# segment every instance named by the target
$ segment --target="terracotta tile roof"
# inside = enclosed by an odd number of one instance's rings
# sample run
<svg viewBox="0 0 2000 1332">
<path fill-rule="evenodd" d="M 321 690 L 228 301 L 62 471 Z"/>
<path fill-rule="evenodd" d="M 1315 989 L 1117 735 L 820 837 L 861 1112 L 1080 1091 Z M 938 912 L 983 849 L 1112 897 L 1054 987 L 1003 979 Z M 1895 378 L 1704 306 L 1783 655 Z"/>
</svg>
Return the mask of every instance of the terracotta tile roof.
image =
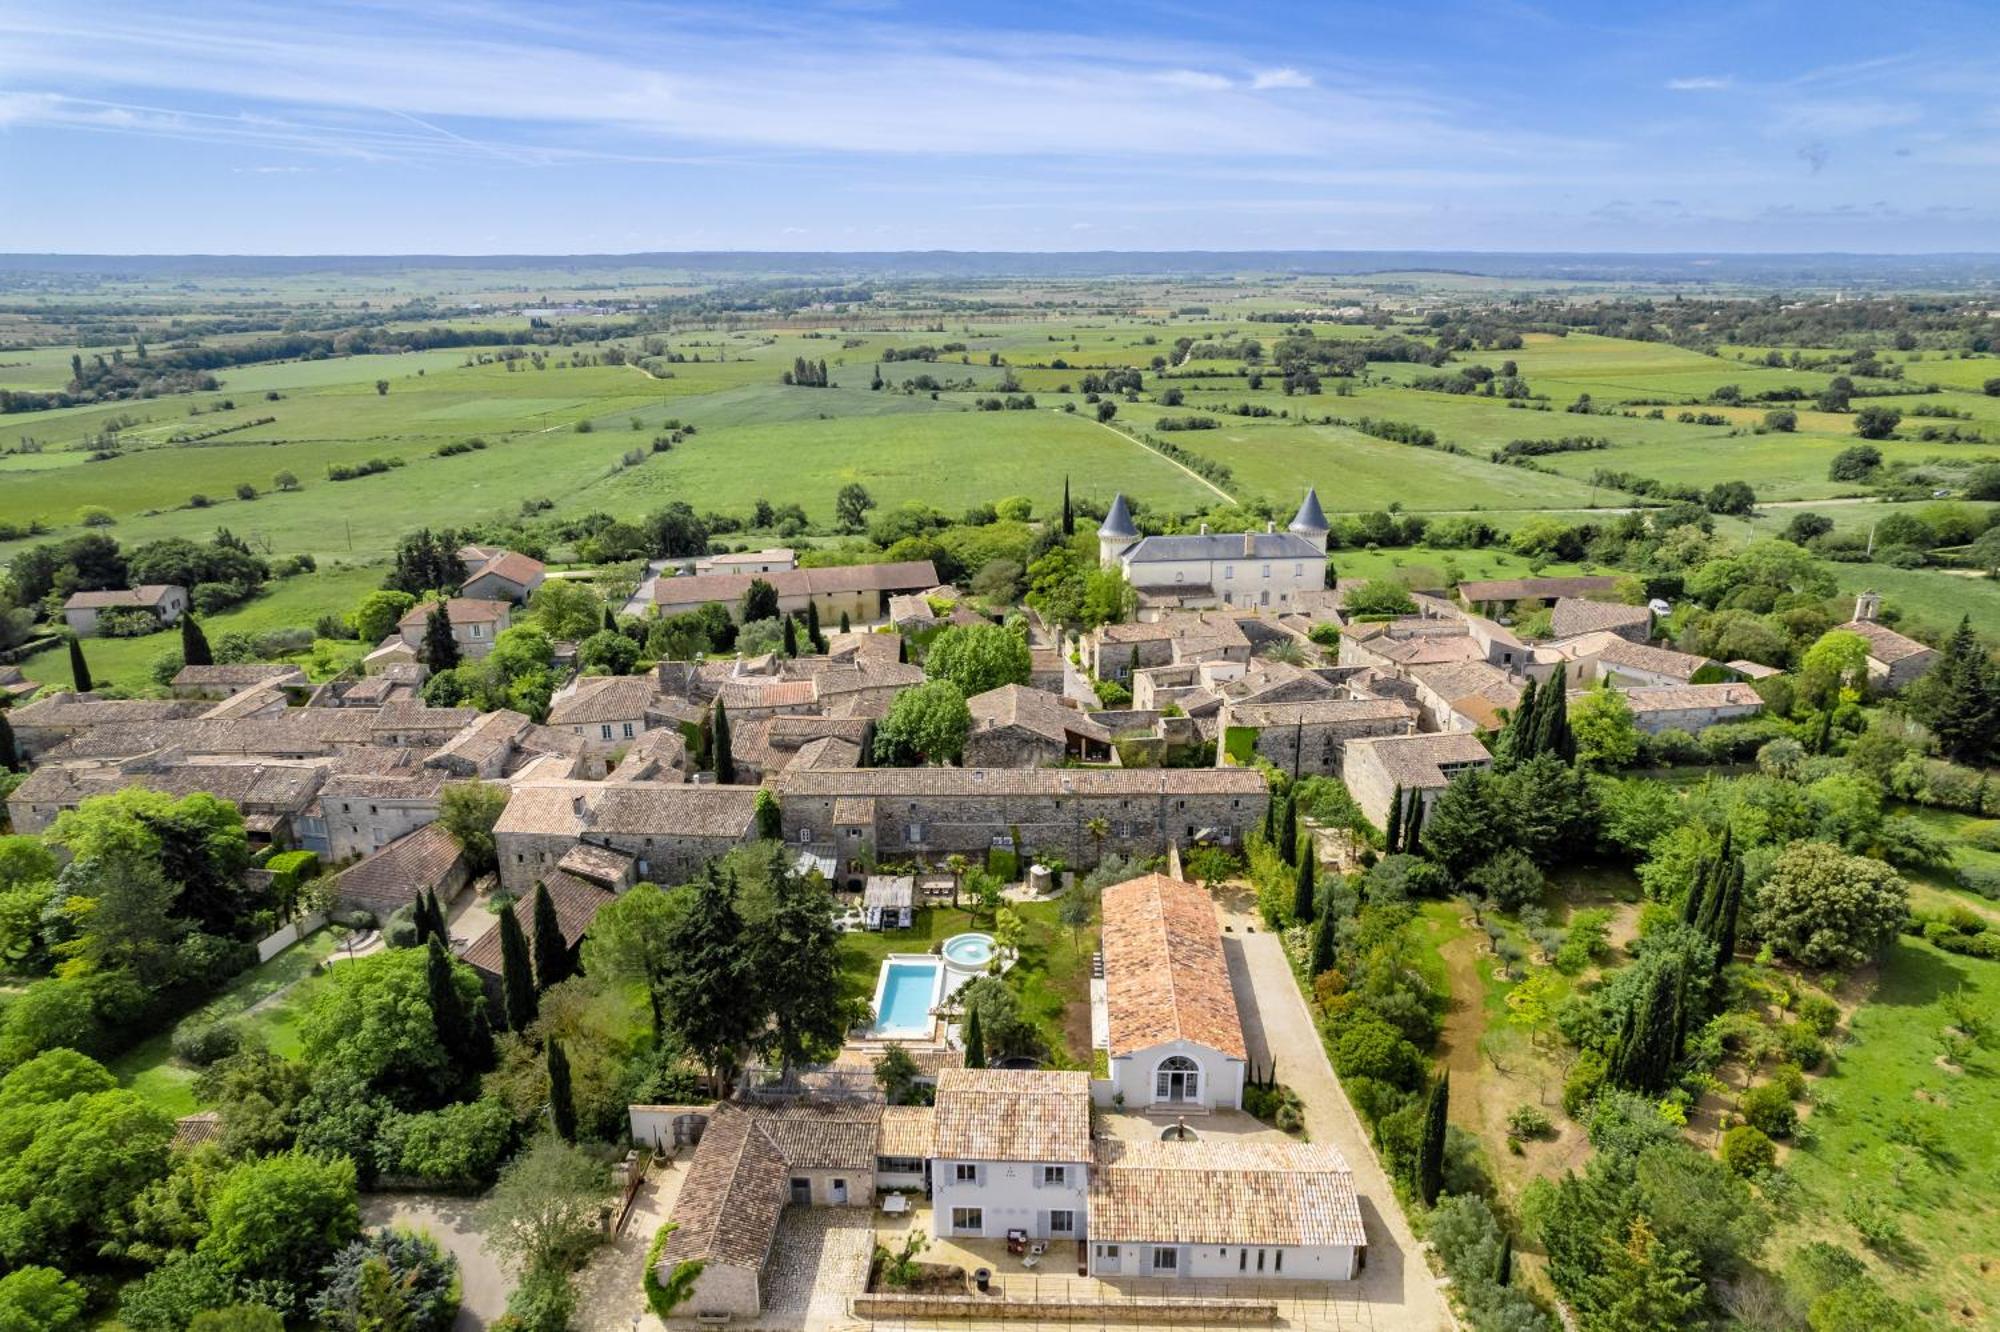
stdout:
<svg viewBox="0 0 2000 1332">
<path fill-rule="evenodd" d="M 208 1109 L 184 1116 L 176 1120 L 170 1146 L 172 1150 L 185 1151 L 220 1138 L 223 1130 L 220 1112 Z"/>
<path fill-rule="evenodd" d="M 464 581 L 468 584 L 487 576 L 495 576 L 525 588 L 544 573 L 546 567 L 542 562 L 524 554 L 508 550 L 501 550 L 491 554 L 468 573 Z"/>
<path fill-rule="evenodd" d="M 1564 638 L 1595 631 L 1651 626 L 1651 612 L 1646 606 L 1635 606 L 1563 596 L 1556 600 L 1551 613 L 1551 632 L 1554 637 Z"/>
<path fill-rule="evenodd" d="M 151 608 L 156 606 L 170 593 L 181 591 L 176 585 L 142 585 L 136 588 L 78 592 L 71 595 L 64 604 L 64 609 L 81 608 L 109 609 L 114 608 Z"/>
<path fill-rule="evenodd" d="M 1183 881 L 1155 873 L 1104 889 L 1102 941 L 1111 1056 L 1115 1057 L 1180 1039 L 1194 1042 L 1236 1059 L 1248 1058 L 1213 901 L 1205 890 Z"/>
<path fill-rule="evenodd" d="M 441 886 L 462 866 L 462 853 L 456 841 L 437 823 L 429 823 L 399 838 L 341 872 L 334 883 L 339 900 L 364 903 L 380 914 L 388 914 L 414 900 L 419 892 Z"/>
<path fill-rule="evenodd" d="M 568 849 L 558 861 L 557 869 L 603 886 L 622 885 L 630 879 L 636 862 L 632 855 L 610 848 L 590 843 L 580 842 Z"/>
<path fill-rule="evenodd" d="M 1234 616 L 1211 612 L 1194 612 L 1185 614 L 1168 614 L 1155 621 L 1106 624 L 1098 631 L 1100 643 L 1126 645 L 1149 641 L 1178 640 L 1190 646 L 1249 646 L 1249 641 Z"/>
<path fill-rule="evenodd" d="M 1841 630 L 1856 633 L 1867 641 L 1869 656 L 1887 666 L 1912 657 L 1934 652 L 1929 646 L 1906 636 L 1878 622 L 1856 620 L 1837 626 Z"/>
<path fill-rule="evenodd" d="M 209 703 L 195 700 L 99 699 L 67 692 L 59 692 L 10 710 L 9 716 L 15 727 L 89 727 L 195 718 L 208 709 Z"/>
<path fill-rule="evenodd" d="M 1060 1071 L 947 1068 L 938 1074 L 931 1156 L 951 1160 L 1085 1162 L 1092 1160 L 1089 1073 Z"/>
<path fill-rule="evenodd" d="M 1751 680 L 1760 680 L 1783 674 L 1782 669 L 1745 659 L 1733 659 L 1725 664 L 1731 669 Z"/>
<path fill-rule="evenodd" d="M 771 585 L 781 598 L 863 591 L 904 591 L 928 589 L 939 582 L 935 568 L 931 561 L 918 561 L 785 570 L 759 574 L 715 573 L 653 580 L 654 598 L 658 606 L 675 608 L 741 600 L 753 581 L 760 579 Z"/>
<path fill-rule="evenodd" d="M 613 900 L 616 894 L 598 885 L 559 870 L 542 879 L 550 894 L 565 943 L 573 947 L 581 940 L 598 911 Z M 465 952 L 464 961 L 475 969 L 494 976 L 501 975 L 502 957 L 498 917 L 494 922 Z M 517 901 L 513 909 L 532 957 L 536 934 L 532 890 Z"/>
<path fill-rule="evenodd" d="M 1077 709 L 1068 707 L 1056 694 L 1018 684 L 1009 684 L 974 696 L 967 700 L 975 733 L 1013 726 L 1023 729 L 1062 745 L 1071 733 L 1106 743 L 1112 739 L 1109 730 Z"/>
<path fill-rule="evenodd" d="M 304 684 L 307 676 L 295 665 L 258 663 L 234 663 L 183 666 L 173 679 L 172 686 L 179 687 L 220 686 L 235 689 L 263 683 Z"/>
<path fill-rule="evenodd" d="M 1552 600 L 1563 597 L 1587 597 L 1593 594 L 1608 593 L 1614 589 L 1618 580 L 1614 575 L 1539 577 L 1461 582 L 1458 586 L 1459 597 L 1470 603 L 1530 599 Z"/>
<path fill-rule="evenodd" d="M 1395 784 L 1407 788 L 1441 789 L 1449 780 L 1442 768 L 1448 765 L 1488 766 L 1491 761 L 1488 751 L 1473 734 L 1465 732 L 1360 739 L 1347 741 L 1348 752 L 1364 751 L 1374 756 Z"/>
<path fill-rule="evenodd" d="M 934 1110 L 928 1106 L 888 1106 L 882 1110 L 877 1155 L 910 1158 L 928 1157 L 934 1136 Z"/>
<path fill-rule="evenodd" d="M 509 618 L 514 608 L 511 602 L 490 599 L 455 597 L 445 601 L 449 621 L 454 625 L 492 622 Z M 422 627 L 436 602 L 420 601 L 404 614 L 398 622 L 399 628 Z"/>
<path fill-rule="evenodd" d="M 1329 1144 L 1289 1142 L 1178 1142 L 1106 1140 L 1090 1179 L 1089 1224 L 1093 1239 L 1110 1243 L 1165 1243 L 1293 1247 L 1360 1246 L 1368 1243 L 1350 1169 L 1340 1152 Z"/>
<path fill-rule="evenodd" d="M 1229 712 L 1231 724 L 1261 727 L 1300 725 L 1310 726 L 1379 721 L 1411 721 L 1414 714 L 1407 704 L 1397 699 L 1336 699 L 1293 702 L 1231 704 Z"/>
<path fill-rule="evenodd" d="M 630 721 L 640 719 L 657 694 L 657 683 L 651 675 L 581 677 L 551 700 L 547 724 L 554 726 Z"/>
<path fill-rule="evenodd" d="M 1626 702 L 1634 714 L 1696 709 L 1748 707 L 1761 710 L 1764 701 L 1749 684 L 1740 682 L 1634 688 L 1623 691 Z"/>
<path fill-rule="evenodd" d="M 1703 666 L 1708 664 L 1710 659 L 1646 644 L 1636 644 L 1604 630 L 1554 644 L 1556 650 L 1572 660 L 1593 657 L 1602 662 L 1685 681 Z"/>
<path fill-rule="evenodd" d="M 795 714 L 786 714 L 770 718 L 767 729 L 768 742 L 774 747 L 798 749 L 817 739 L 831 737 L 858 744 L 867 736 L 869 728 L 867 719 L 837 718 Z"/>
<path fill-rule="evenodd" d="M 742 838 L 754 823 L 755 788 L 658 782 L 603 783 L 565 781 L 542 783 L 516 783 L 495 832 L 577 836 L 592 830 L 610 834 L 683 835 Z"/>
<path fill-rule="evenodd" d="M 988 797 L 1059 795 L 1142 798 L 1151 796 L 1208 795 L 1262 796 L 1268 789 L 1262 775 L 1254 770 L 1203 768 L 1180 769 L 1060 768 L 1020 769 L 926 767 L 837 770 L 800 769 L 789 768 L 777 782 L 786 794 L 823 797 L 984 796 Z"/>
<path fill-rule="evenodd" d="M 788 1168 L 861 1171 L 872 1170 L 880 1133 L 881 1105 L 867 1102 L 835 1103 L 805 1101 L 777 1107 L 761 1108 L 754 1112 L 755 1126 L 778 1148 Z"/>
<path fill-rule="evenodd" d="M 800 747 L 791 757 L 791 764 L 805 768 L 850 769 L 859 765 L 862 752 L 860 745 L 836 736 L 823 736 Z M 786 751 L 774 748 L 774 754 L 783 756 Z"/>
<path fill-rule="evenodd" d="M 1447 701 L 1477 697 L 1510 708 L 1518 704 L 1525 683 L 1483 660 L 1478 660 L 1412 667 L 1410 677 Z"/>
</svg>

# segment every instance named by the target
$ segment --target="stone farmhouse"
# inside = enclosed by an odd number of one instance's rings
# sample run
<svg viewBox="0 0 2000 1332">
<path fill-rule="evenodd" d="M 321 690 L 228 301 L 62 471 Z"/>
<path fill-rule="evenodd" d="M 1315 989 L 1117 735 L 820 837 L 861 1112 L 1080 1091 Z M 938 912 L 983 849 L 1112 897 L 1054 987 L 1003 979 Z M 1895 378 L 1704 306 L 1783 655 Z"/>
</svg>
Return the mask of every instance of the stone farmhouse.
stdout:
<svg viewBox="0 0 2000 1332">
<path fill-rule="evenodd" d="M 1613 593 L 1619 580 L 1613 574 L 1464 581 L 1458 585 L 1458 598 L 1467 609 L 1489 618 L 1505 614 L 1511 609 L 1526 611 L 1549 606 L 1564 598 L 1576 599 L 1608 596 Z"/>
<path fill-rule="evenodd" d="M 190 606 L 187 589 L 171 585 L 143 585 L 136 588 L 79 592 L 73 594 L 64 602 L 63 615 L 70 632 L 80 638 L 96 636 L 99 618 L 106 611 L 136 611 L 152 613 L 165 626 L 175 625 Z"/>
<path fill-rule="evenodd" d="M 1428 807 L 1456 775 L 1472 769 L 1491 767 L 1491 755 L 1475 735 L 1465 730 L 1438 734 L 1422 734 L 1353 741 L 1344 746 L 1341 779 L 1368 818 L 1385 827 L 1396 792 L 1415 793 Z"/>
<path fill-rule="evenodd" d="M 1879 623 L 1880 597 L 1869 591 L 1858 598 L 1853 619 L 1837 628 L 1860 635 L 1868 643 L 1867 666 L 1870 687 L 1879 692 L 1899 692 L 1927 672 L 1938 656 L 1936 650 Z"/>
<path fill-rule="evenodd" d="M 488 655 L 498 634 L 511 625 L 513 602 L 460 596 L 444 602 L 453 637 L 462 656 L 468 659 L 477 659 Z M 420 602 L 403 615 L 397 626 L 401 646 L 414 656 L 421 652 L 429 616 L 436 603 Z"/>
<path fill-rule="evenodd" d="M 1100 567 L 1120 569 L 1139 596 L 1141 605 L 1166 608 L 1232 607 L 1276 609 L 1293 607 L 1302 595 L 1325 587 L 1327 543 L 1330 529 L 1315 491 L 1309 488 L 1293 520 L 1282 534 L 1270 523 L 1263 532 L 1210 533 L 1205 524 L 1196 535 L 1141 537 L 1122 493 L 1116 496 L 1099 531 Z"/>
<path fill-rule="evenodd" d="M 710 604 L 721 604 L 740 620 L 743 598 L 752 582 L 761 578 L 776 590 L 780 612 L 804 616 L 808 602 L 816 604 L 822 625 L 831 628 L 845 614 L 852 624 L 875 624 L 885 618 L 889 596 L 934 589 L 940 581 L 933 563 L 924 561 L 780 570 L 763 573 L 699 573 L 683 577 L 656 577 L 640 590 L 642 598 L 649 596 L 661 616 L 683 613 Z"/>
<path fill-rule="evenodd" d="M 1026 767 L 1059 765 L 1065 761 L 1106 762 L 1113 758 L 1111 730 L 1056 695 L 1022 685 L 1010 684 L 967 699 L 973 720 L 963 759 L 969 767 Z"/>
<path fill-rule="evenodd" d="M 1711 725 L 1746 719 L 1763 711 L 1763 700 L 1750 685 L 1739 681 L 1707 684 L 1646 687 L 1627 689 L 1624 696 L 1637 728 L 1651 735 L 1675 729 L 1693 735 Z M 1572 694 L 1573 701 L 1581 695 Z"/>
<path fill-rule="evenodd" d="M 558 866 L 575 846 L 590 845 L 629 858 L 637 881 L 677 883 L 694 877 L 708 861 L 753 838 L 756 789 L 742 786 L 704 786 L 659 782 L 614 782 L 517 780 L 494 831 L 502 887 L 521 896 Z"/>
<path fill-rule="evenodd" d="M 757 575 L 788 571 L 797 568 L 796 552 L 790 548 L 769 548 L 756 551 L 733 552 L 703 557 L 693 562 L 694 575 L 721 574 L 738 574 Z"/>
</svg>

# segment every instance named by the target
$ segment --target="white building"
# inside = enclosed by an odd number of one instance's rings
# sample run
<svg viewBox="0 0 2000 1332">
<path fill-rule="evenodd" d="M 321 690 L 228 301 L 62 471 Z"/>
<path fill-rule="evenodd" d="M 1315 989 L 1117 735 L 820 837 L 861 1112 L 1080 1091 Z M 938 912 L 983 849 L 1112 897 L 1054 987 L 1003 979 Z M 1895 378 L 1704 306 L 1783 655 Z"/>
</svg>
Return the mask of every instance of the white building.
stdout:
<svg viewBox="0 0 2000 1332">
<path fill-rule="evenodd" d="M 1204 889 L 1185 881 L 1155 874 L 1112 885 L 1103 893 L 1104 1029 L 1108 1033 L 1109 1078 L 1095 1088 L 1101 1101 L 1118 1103 L 1129 1112 L 1240 1108 L 1248 1057 L 1212 899 Z"/>
<path fill-rule="evenodd" d="M 1085 1237 L 1092 1155 L 1090 1078 L 1086 1072 L 950 1068 L 939 1072 L 930 1147 L 934 1236 L 1004 1238 L 1013 1230 L 1034 1239 L 1080 1239 Z"/>
<path fill-rule="evenodd" d="M 1144 601 L 1169 602 L 1183 607 L 1212 606 L 1290 608 L 1301 593 L 1323 590 L 1329 526 L 1314 490 L 1309 489 L 1287 531 L 1279 532 L 1269 523 L 1263 532 L 1209 533 L 1205 527 L 1198 535 L 1140 537 L 1123 494 L 1117 495 L 1099 531 L 1100 567 L 1120 569 Z"/>
<path fill-rule="evenodd" d="M 1132 1141 L 1102 1141 L 1090 1192 L 1089 1273 L 1098 1277 L 1265 1280 L 1348 1280 L 1358 1276 L 1365 1261 L 1366 1236 L 1350 1169 L 1336 1147 L 1319 1143 Z"/>
</svg>

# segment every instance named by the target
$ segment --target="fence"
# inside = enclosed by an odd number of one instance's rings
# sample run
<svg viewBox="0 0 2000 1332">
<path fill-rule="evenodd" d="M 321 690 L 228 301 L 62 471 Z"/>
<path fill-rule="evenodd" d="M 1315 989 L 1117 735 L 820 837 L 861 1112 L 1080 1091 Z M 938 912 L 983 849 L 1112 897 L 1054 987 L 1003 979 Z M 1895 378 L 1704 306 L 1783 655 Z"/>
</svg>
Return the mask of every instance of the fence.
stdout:
<svg viewBox="0 0 2000 1332">
<path fill-rule="evenodd" d="M 322 913 L 315 913 L 295 919 L 256 943 L 258 963 L 266 962 L 326 924 L 326 916 Z"/>
</svg>

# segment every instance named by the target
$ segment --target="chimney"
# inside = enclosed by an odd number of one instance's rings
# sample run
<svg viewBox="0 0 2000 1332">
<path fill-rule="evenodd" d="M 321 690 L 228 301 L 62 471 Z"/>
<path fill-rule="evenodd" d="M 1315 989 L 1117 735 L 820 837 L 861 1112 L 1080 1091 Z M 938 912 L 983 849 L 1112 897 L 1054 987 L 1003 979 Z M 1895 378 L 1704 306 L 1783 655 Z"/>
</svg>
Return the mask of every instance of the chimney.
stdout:
<svg viewBox="0 0 2000 1332">
<path fill-rule="evenodd" d="M 1242 551 L 1244 558 L 1253 557 L 1255 550 L 1255 532 L 1246 530 L 1243 534 L 1243 542 Z"/>
<path fill-rule="evenodd" d="M 1266 534 L 1275 534 L 1275 521 L 1267 520 L 1266 526 L 1265 530 Z"/>
<path fill-rule="evenodd" d="M 1879 617 L 1880 595 L 1872 591 L 1865 591 L 1857 597 L 1853 618 L 1858 622 L 1873 622 Z"/>
<path fill-rule="evenodd" d="M 1204 522 L 1200 524 L 1199 531 L 1201 535 L 1208 535 L 1210 532 L 1210 528 L 1208 523 Z"/>
</svg>

